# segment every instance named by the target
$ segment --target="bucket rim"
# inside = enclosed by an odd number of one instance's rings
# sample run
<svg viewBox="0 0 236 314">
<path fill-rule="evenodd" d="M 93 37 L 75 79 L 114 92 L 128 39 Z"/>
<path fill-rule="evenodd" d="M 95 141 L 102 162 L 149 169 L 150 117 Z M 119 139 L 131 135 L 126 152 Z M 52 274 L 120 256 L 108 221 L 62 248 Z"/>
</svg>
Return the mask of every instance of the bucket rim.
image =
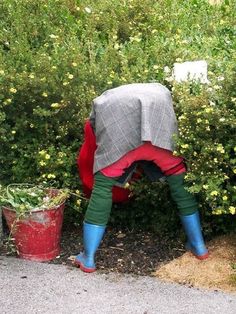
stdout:
<svg viewBox="0 0 236 314">
<path fill-rule="evenodd" d="M 64 202 L 66 201 L 64 201 L 59 204 L 55 206 L 47 208 L 41 208 L 31 209 L 31 210 L 26 212 L 25 215 L 32 214 L 34 213 L 48 211 L 57 209 L 66 203 Z M 1 205 L 2 209 L 2 210 L 6 209 L 12 212 L 16 213 L 16 210 L 14 208 L 3 205 L 2 207 Z"/>
</svg>

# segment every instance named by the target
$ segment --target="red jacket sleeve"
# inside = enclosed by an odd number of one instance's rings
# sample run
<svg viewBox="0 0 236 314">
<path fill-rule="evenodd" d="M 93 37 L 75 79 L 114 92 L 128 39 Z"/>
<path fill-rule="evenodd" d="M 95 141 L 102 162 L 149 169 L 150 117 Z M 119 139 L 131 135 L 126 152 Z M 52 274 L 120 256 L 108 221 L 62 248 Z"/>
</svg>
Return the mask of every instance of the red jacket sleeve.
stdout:
<svg viewBox="0 0 236 314">
<path fill-rule="evenodd" d="M 90 120 L 86 120 L 84 128 L 84 141 L 77 155 L 77 167 L 78 171 L 83 187 L 83 191 L 86 197 L 89 198 L 91 194 L 94 182 L 93 168 L 95 151 L 97 147 L 96 142 L 96 138 L 93 130 L 89 121 Z M 118 187 L 113 187 L 112 194 L 113 202 L 125 202 L 129 200 L 130 190 Z"/>
</svg>

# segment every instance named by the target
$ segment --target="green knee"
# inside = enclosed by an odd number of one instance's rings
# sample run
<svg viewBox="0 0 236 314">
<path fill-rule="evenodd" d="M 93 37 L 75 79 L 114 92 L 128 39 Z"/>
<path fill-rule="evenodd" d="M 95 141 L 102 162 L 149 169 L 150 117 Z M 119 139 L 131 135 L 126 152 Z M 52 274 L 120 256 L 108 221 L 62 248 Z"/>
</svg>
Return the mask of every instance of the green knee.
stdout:
<svg viewBox="0 0 236 314">
<path fill-rule="evenodd" d="M 112 187 L 115 185 L 116 181 L 115 179 L 107 177 L 99 172 L 95 174 L 94 180 L 94 185 L 92 193 L 87 210 L 85 216 L 85 222 L 92 224 L 104 226 L 106 225 L 109 219 L 112 205 Z"/>
<path fill-rule="evenodd" d="M 186 215 L 190 215 L 194 213 L 198 210 L 198 204 L 194 195 L 189 192 L 186 188 L 187 187 L 185 182 L 184 181 L 185 172 L 181 174 L 177 175 L 172 175 L 167 177 L 167 180 L 169 184 L 172 198 L 176 202 L 178 210 L 179 210 L 179 214 L 184 216 Z"/>
</svg>

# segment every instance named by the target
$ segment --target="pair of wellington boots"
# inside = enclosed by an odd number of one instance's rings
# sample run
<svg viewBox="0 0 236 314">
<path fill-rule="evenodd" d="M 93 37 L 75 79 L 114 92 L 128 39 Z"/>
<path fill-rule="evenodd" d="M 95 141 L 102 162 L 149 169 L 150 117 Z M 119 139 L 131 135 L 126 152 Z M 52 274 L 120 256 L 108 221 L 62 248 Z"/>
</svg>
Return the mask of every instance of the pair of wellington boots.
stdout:
<svg viewBox="0 0 236 314">
<path fill-rule="evenodd" d="M 96 271 L 95 258 L 95 254 L 99 246 L 104 234 L 106 227 L 93 224 L 90 224 L 85 222 L 83 227 L 83 231 L 84 251 L 77 255 L 75 259 L 74 264 L 79 267 L 83 271 L 89 273 Z M 186 249 L 192 252 L 198 259 L 202 260 L 207 258 L 209 254 L 204 242 L 201 230 L 200 220 L 199 217 L 199 213 L 195 212 L 194 214 L 184 216 L 180 216 L 182 224 L 184 228 L 187 238 Z"/>
</svg>

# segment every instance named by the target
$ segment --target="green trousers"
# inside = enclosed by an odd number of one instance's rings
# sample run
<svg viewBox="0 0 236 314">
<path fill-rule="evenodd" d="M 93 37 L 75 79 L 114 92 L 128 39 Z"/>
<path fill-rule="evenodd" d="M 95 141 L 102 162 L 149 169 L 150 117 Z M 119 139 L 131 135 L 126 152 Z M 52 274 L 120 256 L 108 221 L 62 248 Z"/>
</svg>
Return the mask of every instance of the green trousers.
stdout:
<svg viewBox="0 0 236 314">
<path fill-rule="evenodd" d="M 112 187 L 116 184 L 116 179 L 107 177 L 99 172 L 95 174 L 95 180 L 93 190 L 85 216 L 85 222 L 92 224 L 104 226 L 106 225 L 109 219 L 112 206 Z M 178 175 L 174 175 L 167 177 L 167 181 L 170 187 L 171 195 L 173 199 L 177 204 L 178 209 L 180 215 L 184 216 L 194 214 L 198 209 L 198 204 L 195 198 L 191 193 L 186 190 L 186 186 L 184 182 L 184 174 L 180 174 Z"/>
<path fill-rule="evenodd" d="M 194 213 L 198 210 L 198 204 L 194 195 L 187 191 L 186 187 L 187 187 L 185 182 L 184 181 L 185 172 L 181 174 L 177 175 L 172 175 L 167 177 L 167 181 L 169 185 L 172 198 L 176 203 L 179 211 L 179 214 L 182 216 L 190 215 Z"/>
<path fill-rule="evenodd" d="M 116 181 L 114 178 L 106 177 L 101 172 L 96 172 L 94 179 L 94 185 L 93 189 L 87 210 L 85 216 L 85 222 L 98 225 L 105 226 L 109 219 L 112 206 L 112 187 L 115 185 Z"/>
</svg>

